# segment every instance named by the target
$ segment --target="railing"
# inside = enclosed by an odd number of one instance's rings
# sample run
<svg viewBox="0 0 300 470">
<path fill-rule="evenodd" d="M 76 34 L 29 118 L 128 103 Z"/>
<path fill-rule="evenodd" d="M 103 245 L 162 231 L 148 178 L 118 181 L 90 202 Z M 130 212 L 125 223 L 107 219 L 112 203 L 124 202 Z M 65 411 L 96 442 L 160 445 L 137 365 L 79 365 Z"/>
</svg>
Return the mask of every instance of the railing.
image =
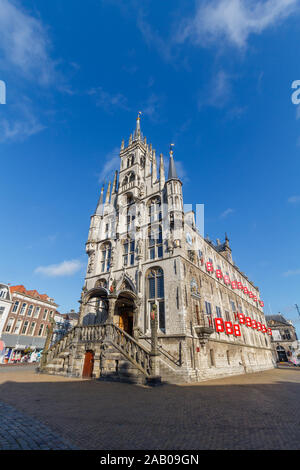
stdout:
<svg viewBox="0 0 300 470">
<path fill-rule="evenodd" d="M 150 353 L 133 338 L 117 326 L 112 323 L 106 325 L 111 327 L 111 331 L 112 341 L 115 346 L 132 362 L 142 371 L 145 375 L 150 376 L 152 371 L 152 358 Z"/>
<path fill-rule="evenodd" d="M 76 330 L 77 332 L 78 327 L 74 327 L 73 329 L 69 331 L 69 333 L 63 337 L 59 341 L 55 343 L 50 347 L 46 353 L 47 353 L 47 362 L 52 359 L 69 346 L 73 340 L 76 335 Z"/>
<path fill-rule="evenodd" d="M 195 325 L 194 328 L 196 332 L 199 339 L 201 345 L 203 345 L 208 341 L 210 336 L 214 331 L 211 315 L 209 315 L 201 314 L 198 320 L 198 325 Z"/>
<path fill-rule="evenodd" d="M 70 346 L 71 343 L 75 340 L 81 342 L 103 342 L 104 340 L 111 341 L 114 346 L 130 361 L 147 376 L 151 376 L 152 366 L 152 360 L 151 353 L 142 346 L 133 338 L 113 323 L 106 323 L 106 324 L 83 326 L 76 326 L 65 336 L 61 340 L 50 347 L 47 353 L 47 362 L 49 362 Z"/>
<path fill-rule="evenodd" d="M 91 341 L 89 342 L 98 341 L 103 341 L 107 334 L 107 324 L 98 324 L 100 325 L 80 326 L 78 332 L 78 340 L 81 341 Z"/>
<path fill-rule="evenodd" d="M 160 345 L 158 343 L 157 347 L 160 353 L 164 355 L 166 357 L 173 363 L 177 366 L 181 366 L 183 365 L 181 347 L 181 342 L 180 344 L 179 357 L 177 358 L 169 353 L 169 352 Z M 151 340 L 147 338 L 143 337 L 142 339 L 146 341 L 147 343 L 151 345 Z"/>
</svg>

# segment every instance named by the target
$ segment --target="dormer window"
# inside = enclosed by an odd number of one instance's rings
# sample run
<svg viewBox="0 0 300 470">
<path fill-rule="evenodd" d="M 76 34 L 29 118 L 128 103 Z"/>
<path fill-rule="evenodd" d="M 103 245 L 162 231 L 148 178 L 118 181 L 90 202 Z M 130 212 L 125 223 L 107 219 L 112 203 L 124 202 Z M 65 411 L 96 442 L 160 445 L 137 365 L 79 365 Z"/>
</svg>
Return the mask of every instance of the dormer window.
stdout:
<svg viewBox="0 0 300 470">
<path fill-rule="evenodd" d="M 7 289 L 4 289 L 0 290 L 0 298 L 5 298 L 7 293 Z"/>
</svg>

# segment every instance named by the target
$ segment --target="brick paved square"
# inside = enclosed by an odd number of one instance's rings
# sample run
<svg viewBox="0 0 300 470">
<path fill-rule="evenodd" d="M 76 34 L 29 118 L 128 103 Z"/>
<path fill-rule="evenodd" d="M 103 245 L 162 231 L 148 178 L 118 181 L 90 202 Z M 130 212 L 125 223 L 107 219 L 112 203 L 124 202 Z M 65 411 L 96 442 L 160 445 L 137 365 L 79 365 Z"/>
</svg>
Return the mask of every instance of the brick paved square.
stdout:
<svg viewBox="0 0 300 470">
<path fill-rule="evenodd" d="M 0 412 L 2 423 L 0 448 L 67 448 L 107 450 L 124 449 L 160 450 L 183 449 L 300 449 L 300 413 L 298 403 L 300 388 L 300 368 L 276 369 L 258 373 L 213 380 L 196 385 L 165 385 L 153 388 L 134 385 L 84 380 L 47 375 L 36 375 L 33 368 L 12 371 L 0 370 L 0 389 L 1 395 Z M 28 423 L 31 427 L 29 436 L 21 435 Z"/>
</svg>

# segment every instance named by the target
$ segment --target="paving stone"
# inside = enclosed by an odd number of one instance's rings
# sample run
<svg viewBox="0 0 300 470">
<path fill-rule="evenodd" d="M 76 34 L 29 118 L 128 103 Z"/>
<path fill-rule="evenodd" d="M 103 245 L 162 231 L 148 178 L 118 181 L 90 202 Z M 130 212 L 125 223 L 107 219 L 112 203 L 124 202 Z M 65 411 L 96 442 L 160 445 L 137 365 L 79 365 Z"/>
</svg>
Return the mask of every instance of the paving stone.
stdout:
<svg viewBox="0 0 300 470">
<path fill-rule="evenodd" d="M 10 405 L 0 402 L 0 418 L 1 426 L 0 449 L 7 450 L 30 450 L 43 448 L 44 449 L 49 449 L 50 447 L 69 450 L 75 447 L 66 442 L 58 435 L 45 427 L 45 425 L 38 421 L 31 418 L 27 415 Z M 28 436 L 29 428 L 31 433 L 30 437 Z"/>
<path fill-rule="evenodd" d="M 180 449 L 184 450 L 203 449 L 300 449 L 300 410 L 299 404 L 300 382 L 300 368 L 290 369 L 280 369 L 214 380 L 195 385 L 165 385 L 153 388 L 125 384 L 83 380 L 35 374 L 23 369 L 9 375 L 0 374 L 0 449 L 12 448 L 19 449 L 26 445 L 31 448 L 112 450 L 119 449 L 163 450 Z"/>
</svg>

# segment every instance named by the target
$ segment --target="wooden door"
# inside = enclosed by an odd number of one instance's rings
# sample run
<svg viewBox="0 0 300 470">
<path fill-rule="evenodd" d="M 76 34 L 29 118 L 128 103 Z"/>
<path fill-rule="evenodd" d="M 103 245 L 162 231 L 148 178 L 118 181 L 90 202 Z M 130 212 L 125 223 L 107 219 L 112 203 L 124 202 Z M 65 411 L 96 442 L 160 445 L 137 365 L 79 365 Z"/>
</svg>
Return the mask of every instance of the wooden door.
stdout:
<svg viewBox="0 0 300 470">
<path fill-rule="evenodd" d="M 94 359 L 94 355 L 93 351 L 86 351 L 85 355 L 85 359 L 83 369 L 82 377 L 85 378 L 92 378 Z"/>
<path fill-rule="evenodd" d="M 128 333 L 128 313 L 126 312 L 122 312 L 119 318 L 119 328 L 120 328 L 127 333 Z"/>
</svg>

